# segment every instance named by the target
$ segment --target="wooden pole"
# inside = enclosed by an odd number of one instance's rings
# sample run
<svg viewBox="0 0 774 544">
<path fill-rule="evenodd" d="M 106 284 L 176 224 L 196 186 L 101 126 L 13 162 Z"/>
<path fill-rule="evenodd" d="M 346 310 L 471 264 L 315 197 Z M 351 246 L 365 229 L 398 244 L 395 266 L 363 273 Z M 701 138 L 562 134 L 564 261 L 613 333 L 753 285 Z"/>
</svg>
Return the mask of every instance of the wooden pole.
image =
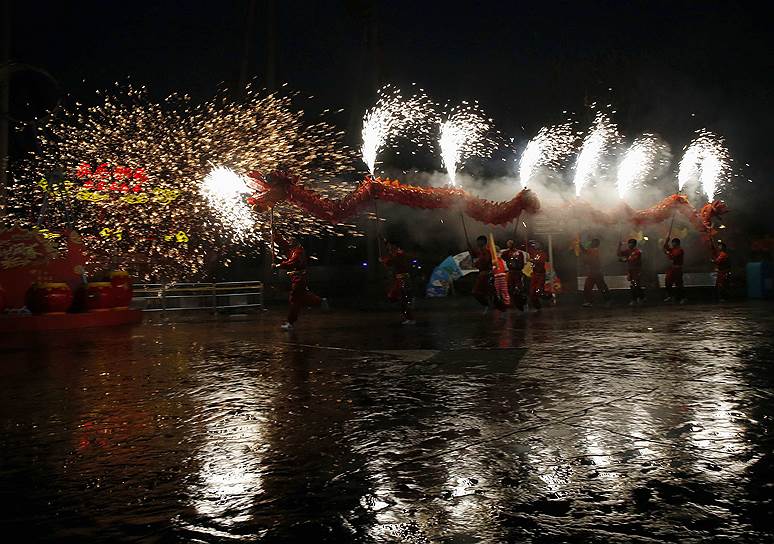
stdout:
<svg viewBox="0 0 774 544">
<path fill-rule="evenodd" d="M 372 196 L 374 206 L 374 210 L 376 219 L 376 232 L 377 242 L 378 256 L 381 263 L 382 257 L 382 243 L 380 229 L 380 222 L 381 222 L 378 209 L 377 199 Z"/>
<path fill-rule="evenodd" d="M 460 216 L 466 241 L 466 242 L 470 247 L 470 242 L 468 232 L 467 230 L 463 212 L 460 212 Z"/>
</svg>

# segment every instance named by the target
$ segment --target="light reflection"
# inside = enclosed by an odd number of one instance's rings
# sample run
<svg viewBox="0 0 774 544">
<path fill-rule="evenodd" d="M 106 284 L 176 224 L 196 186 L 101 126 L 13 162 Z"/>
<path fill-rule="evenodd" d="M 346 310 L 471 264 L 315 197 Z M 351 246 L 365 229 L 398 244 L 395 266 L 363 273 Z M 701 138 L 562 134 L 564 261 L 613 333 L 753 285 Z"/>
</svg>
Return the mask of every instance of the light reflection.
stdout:
<svg viewBox="0 0 774 544">
<path fill-rule="evenodd" d="M 199 472 L 189 488 L 190 502 L 198 514 L 206 517 L 220 527 L 231 527 L 251 520 L 251 508 L 257 496 L 263 492 L 262 481 L 262 461 L 267 448 L 264 435 L 265 419 L 245 406 L 245 401 L 255 402 L 259 394 L 252 385 L 236 388 L 232 385 L 227 392 L 221 389 L 195 392 L 197 399 L 203 402 L 200 413 L 204 420 L 204 440 L 195 453 L 195 464 Z"/>
</svg>

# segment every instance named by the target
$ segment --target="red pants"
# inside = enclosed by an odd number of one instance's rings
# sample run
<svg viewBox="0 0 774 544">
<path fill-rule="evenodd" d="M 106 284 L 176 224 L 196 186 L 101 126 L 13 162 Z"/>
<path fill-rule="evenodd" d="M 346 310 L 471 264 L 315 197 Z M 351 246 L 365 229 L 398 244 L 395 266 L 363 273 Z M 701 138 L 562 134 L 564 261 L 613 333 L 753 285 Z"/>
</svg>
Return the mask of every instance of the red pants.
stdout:
<svg viewBox="0 0 774 544">
<path fill-rule="evenodd" d="M 403 320 L 414 320 L 413 312 L 411 308 L 411 295 L 410 278 L 407 274 L 406 276 L 396 276 L 387 294 L 387 299 L 391 302 L 400 302 Z"/>
<path fill-rule="evenodd" d="M 504 311 L 511 306 L 511 297 L 509 291 L 508 273 L 499 273 L 494 275 L 494 297 L 495 305 L 500 311 Z"/>
<path fill-rule="evenodd" d="M 683 272 L 682 267 L 678 267 L 672 266 L 667 270 L 665 280 L 665 286 L 668 296 L 672 297 L 673 287 L 677 298 L 682 300 L 683 290 Z"/>
<path fill-rule="evenodd" d="M 629 270 L 627 276 L 630 283 L 630 287 L 632 300 L 636 301 L 644 298 L 641 288 L 641 270 Z"/>
<path fill-rule="evenodd" d="M 730 272 L 726 271 L 718 271 L 716 279 L 716 288 L 720 289 L 724 289 L 728 288 L 730 281 Z"/>
<path fill-rule="evenodd" d="M 720 299 L 726 299 L 728 290 L 730 283 L 730 271 L 718 271 L 716 279 L 716 290 L 717 294 Z"/>
<path fill-rule="evenodd" d="M 604 279 L 604 277 L 600 272 L 592 275 L 587 276 L 584 283 L 583 295 L 586 302 L 591 302 L 592 298 L 592 292 L 595 284 L 605 299 L 607 299 L 609 294 L 609 289 Z"/>
<path fill-rule="evenodd" d="M 489 273 L 483 272 L 479 272 L 479 274 L 474 285 L 472 292 L 473 296 L 484 306 L 488 306 L 489 302 L 489 297 L 491 296 L 492 292 Z"/>
<path fill-rule="evenodd" d="M 530 303 L 532 307 L 537 309 L 541 308 L 540 298 L 544 292 L 545 286 L 545 273 L 533 272 L 530 281 Z"/>
<path fill-rule="evenodd" d="M 291 290 L 289 296 L 289 309 L 287 321 L 291 324 L 295 323 L 299 316 L 301 309 L 305 307 L 318 306 L 321 304 L 321 299 L 315 294 L 308 289 L 307 281 L 305 276 L 299 277 L 294 276 L 291 280 Z"/>
<path fill-rule="evenodd" d="M 512 304 L 521 309 L 523 309 L 525 298 L 524 277 L 521 270 L 508 270 L 508 283 Z"/>
</svg>

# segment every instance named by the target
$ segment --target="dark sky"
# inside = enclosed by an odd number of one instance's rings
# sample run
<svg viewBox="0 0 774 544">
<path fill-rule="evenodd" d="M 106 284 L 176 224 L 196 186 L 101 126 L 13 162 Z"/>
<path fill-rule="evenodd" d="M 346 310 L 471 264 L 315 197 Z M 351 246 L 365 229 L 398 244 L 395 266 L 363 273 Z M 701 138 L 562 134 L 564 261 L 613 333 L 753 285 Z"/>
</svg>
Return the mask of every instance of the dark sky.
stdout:
<svg viewBox="0 0 774 544">
<path fill-rule="evenodd" d="M 465 2 L 381 0 L 276 1 L 276 80 L 292 89 L 315 95 L 323 105 L 347 109 L 341 125 L 351 130 L 372 99 L 375 83 L 421 84 L 436 100 L 478 98 L 505 134 L 522 140 L 543 125 L 562 120 L 562 109 L 583 113 L 585 101 L 613 102 L 622 131 L 629 136 L 645 130 L 661 133 L 677 151 L 689 140 L 693 131 L 704 126 L 725 136 L 740 167 L 748 161 L 752 167 L 742 171 L 744 178 L 753 177 L 757 190 L 771 196 L 767 177 L 774 165 L 769 134 L 773 121 L 771 77 L 774 61 L 770 27 L 774 10 L 752 2 L 670 1 Z M 125 78 L 148 85 L 158 98 L 174 91 L 188 92 L 198 99 L 210 96 L 220 84 L 237 85 L 244 56 L 248 0 L 216 2 L 17 2 L 12 6 L 13 58 L 43 67 L 57 78 L 63 90 L 80 99 Z M 266 0 L 256 0 L 256 24 L 250 36 L 249 75 L 264 78 L 266 74 Z"/>
</svg>

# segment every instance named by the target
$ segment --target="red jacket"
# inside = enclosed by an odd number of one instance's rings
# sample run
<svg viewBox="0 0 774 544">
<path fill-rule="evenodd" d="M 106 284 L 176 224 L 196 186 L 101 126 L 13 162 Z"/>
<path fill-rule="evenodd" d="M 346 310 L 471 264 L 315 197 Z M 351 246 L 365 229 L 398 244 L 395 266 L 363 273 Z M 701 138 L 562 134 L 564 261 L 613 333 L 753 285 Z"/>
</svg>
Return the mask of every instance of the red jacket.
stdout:
<svg viewBox="0 0 774 544">
<path fill-rule="evenodd" d="M 501 254 L 501 258 L 505 261 L 509 269 L 514 270 L 522 270 L 524 263 L 524 258 L 523 254 L 519 249 L 514 248 L 512 249 L 507 249 L 503 250 Z"/>
<path fill-rule="evenodd" d="M 547 255 L 545 251 L 538 249 L 532 249 L 529 253 L 530 257 L 530 261 L 533 265 L 533 273 L 544 274 L 546 273 L 546 267 Z"/>
<path fill-rule="evenodd" d="M 597 275 L 601 273 L 600 252 L 598 247 L 585 248 L 581 245 L 581 250 L 583 257 L 583 259 L 586 269 L 588 275 Z"/>
<path fill-rule="evenodd" d="M 722 250 L 714 249 L 714 255 L 713 262 L 716 266 L 716 272 L 726 272 L 730 271 L 730 258 L 728 253 Z"/>
<path fill-rule="evenodd" d="M 381 261 L 386 267 L 392 268 L 394 275 L 411 273 L 411 261 L 408 255 L 404 251 L 399 249 L 395 252 L 382 257 Z"/>
<path fill-rule="evenodd" d="M 684 250 L 680 247 L 673 248 L 665 247 L 664 250 L 666 255 L 672 262 L 672 267 L 682 267 L 684 259 Z"/>
<path fill-rule="evenodd" d="M 291 273 L 298 273 L 305 272 L 307 267 L 307 260 L 304 249 L 303 247 L 299 245 L 291 249 L 286 260 L 280 263 L 279 267 L 287 270 Z"/>
<path fill-rule="evenodd" d="M 625 258 L 629 271 L 637 271 L 641 270 L 642 266 L 642 251 L 636 247 L 632 249 L 623 249 L 618 252 L 619 256 Z"/>
<path fill-rule="evenodd" d="M 487 247 L 481 250 L 470 248 L 469 252 L 470 252 L 472 258 L 474 258 L 473 264 L 478 268 L 479 272 L 490 272 L 492 269 L 492 260 L 491 253 Z"/>
</svg>

